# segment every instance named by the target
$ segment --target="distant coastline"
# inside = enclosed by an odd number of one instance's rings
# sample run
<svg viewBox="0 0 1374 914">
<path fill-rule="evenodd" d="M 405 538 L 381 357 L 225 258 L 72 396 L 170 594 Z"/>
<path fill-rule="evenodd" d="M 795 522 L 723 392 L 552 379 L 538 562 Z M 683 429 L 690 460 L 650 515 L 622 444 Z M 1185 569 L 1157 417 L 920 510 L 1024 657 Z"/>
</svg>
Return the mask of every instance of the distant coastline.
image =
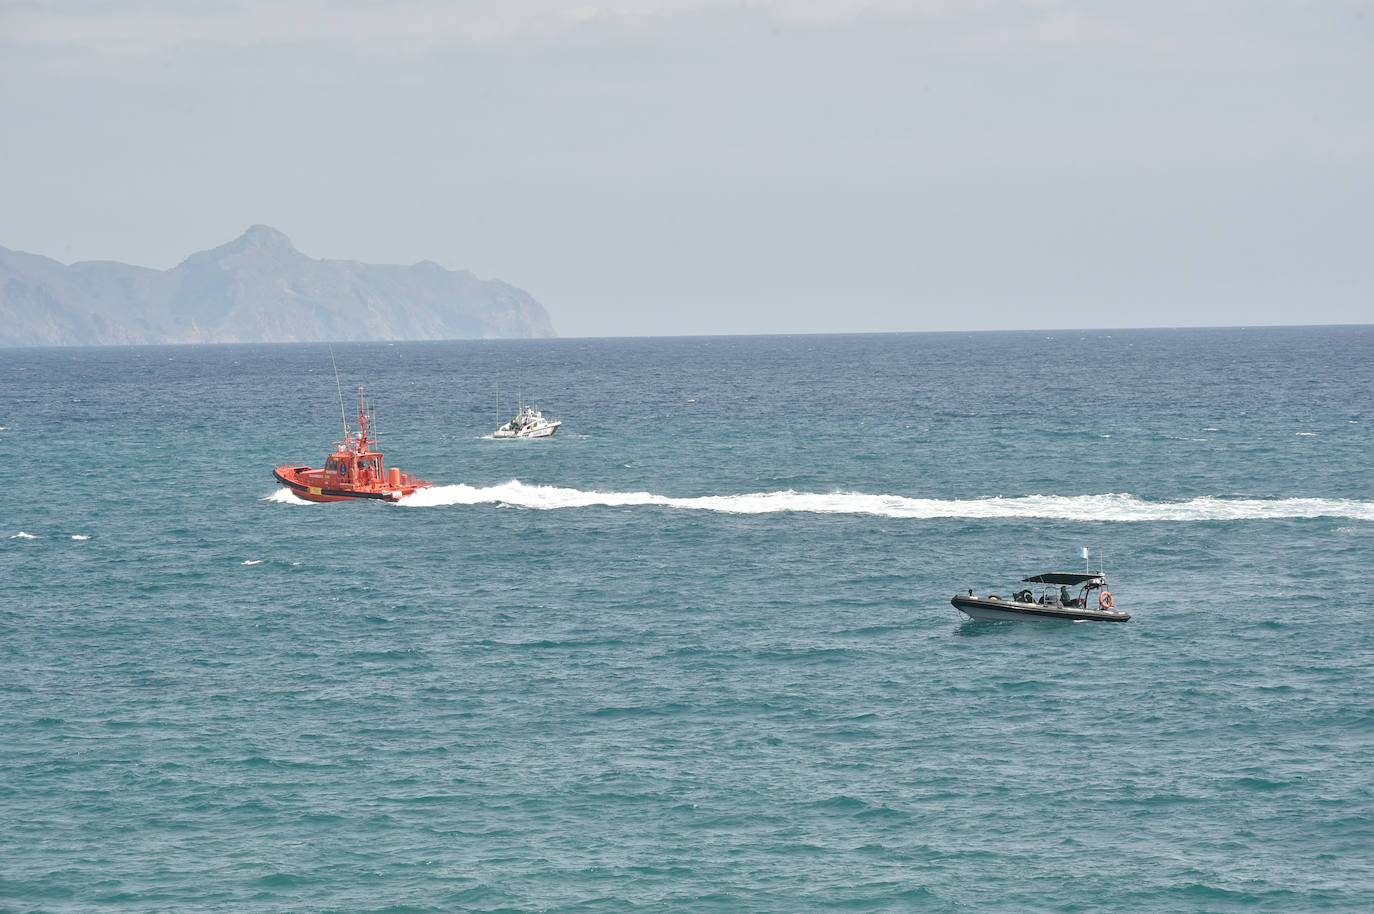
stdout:
<svg viewBox="0 0 1374 914">
<path fill-rule="evenodd" d="M 172 270 L 162 271 L 109 261 L 84 261 L 67 265 L 43 256 L 0 248 L 0 347 L 117 345 L 184 343 L 233 343 L 538 338 L 557 337 L 546 309 L 527 292 L 500 280 L 481 280 L 468 271 L 450 271 L 428 260 L 405 267 L 311 258 L 297 250 L 284 234 L 266 225 L 256 225 L 226 245 L 192 254 Z"/>
</svg>

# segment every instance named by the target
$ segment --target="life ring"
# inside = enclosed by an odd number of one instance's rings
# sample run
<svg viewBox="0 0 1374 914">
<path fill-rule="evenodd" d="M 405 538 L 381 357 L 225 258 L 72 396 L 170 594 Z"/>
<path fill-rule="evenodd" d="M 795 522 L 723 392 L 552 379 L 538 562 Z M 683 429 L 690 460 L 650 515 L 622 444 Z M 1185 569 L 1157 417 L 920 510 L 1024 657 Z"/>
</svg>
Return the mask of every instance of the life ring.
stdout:
<svg viewBox="0 0 1374 914">
<path fill-rule="evenodd" d="M 1112 594 L 1108 591 L 1102 591 L 1099 596 L 1099 604 L 1102 609 L 1107 610 L 1112 608 L 1113 604 L 1113 599 Z"/>
</svg>

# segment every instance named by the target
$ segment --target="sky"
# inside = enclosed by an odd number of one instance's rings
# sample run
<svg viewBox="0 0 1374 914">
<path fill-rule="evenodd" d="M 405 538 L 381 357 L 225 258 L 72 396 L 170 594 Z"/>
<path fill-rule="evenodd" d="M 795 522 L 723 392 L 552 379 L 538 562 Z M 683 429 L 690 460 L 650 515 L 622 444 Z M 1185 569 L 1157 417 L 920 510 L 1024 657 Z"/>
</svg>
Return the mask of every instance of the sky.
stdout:
<svg viewBox="0 0 1374 914">
<path fill-rule="evenodd" d="M 546 306 L 561 336 L 1048 329 L 1374 322 L 1374 0 L 573 0 L 205 0 L 0 0 L 0 246 L 70 261 L 115 260 L 164 270 L 261 222 L 281 230 L 309 257 L 406 264 L 426 260 L 518 285 Z"/>
</svg>

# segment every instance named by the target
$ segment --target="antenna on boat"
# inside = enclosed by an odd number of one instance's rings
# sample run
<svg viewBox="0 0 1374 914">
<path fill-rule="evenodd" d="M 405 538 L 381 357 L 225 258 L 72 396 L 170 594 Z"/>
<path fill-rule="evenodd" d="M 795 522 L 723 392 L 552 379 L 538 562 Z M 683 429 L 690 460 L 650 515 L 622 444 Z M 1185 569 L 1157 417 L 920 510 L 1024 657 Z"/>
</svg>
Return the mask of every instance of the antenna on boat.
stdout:
<svg viewBox="0 0 1374 914">
<path fill-rule="evenodd" d="M 341 384 L 333 351 L 331 344 L 329 349 L 336 379 L 336 386 L 338 390 L 338 394 L 344 431 L 344 440 L 347 441 L 349 434 L 346 412 L 342 395 Z"/>
<path fill-rule="evenodd" d="M 365 429 L 374 447 L 378 438 L 376 425 L 375 408 L 369 412 L 366 407 L 366 402 L 363 393 L 363 389 L 360 385 L 359 391 L 360 401 L 360 413 L 365 416 L 366 424 Z M 365 447 L 368 442 L 364 442 Z"/>
</svg>

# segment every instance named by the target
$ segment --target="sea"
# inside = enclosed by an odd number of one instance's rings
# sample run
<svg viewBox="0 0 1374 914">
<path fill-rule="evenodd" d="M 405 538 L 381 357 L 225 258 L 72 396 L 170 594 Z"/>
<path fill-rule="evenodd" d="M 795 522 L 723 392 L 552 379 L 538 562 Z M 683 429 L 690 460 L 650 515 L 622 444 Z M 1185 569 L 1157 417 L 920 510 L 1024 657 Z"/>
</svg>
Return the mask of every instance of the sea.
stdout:
<svg viewBox="0 0 1374 914">
<path fill-rule="evenodd" d="M 0 495 L 0 911 L 669 912 L 1365 912 L 1374 900 L 1374 326 L 1274 328 L 0 349 L 0 456 L 10 475 Z M 321 463 L 355 412 L 359 386 L 374 407 L 386 462 L 435 485 L 400 502 L 305 503 L 275 485 L 274 466 Z M 1009 594 L 1031 573 L 1102 569 L 1127 623 L 973 623 L 952 608 L 954 593 Z M 552 440 L 493 440 L 520 400 L 563 422 Z"/>
</svg>

